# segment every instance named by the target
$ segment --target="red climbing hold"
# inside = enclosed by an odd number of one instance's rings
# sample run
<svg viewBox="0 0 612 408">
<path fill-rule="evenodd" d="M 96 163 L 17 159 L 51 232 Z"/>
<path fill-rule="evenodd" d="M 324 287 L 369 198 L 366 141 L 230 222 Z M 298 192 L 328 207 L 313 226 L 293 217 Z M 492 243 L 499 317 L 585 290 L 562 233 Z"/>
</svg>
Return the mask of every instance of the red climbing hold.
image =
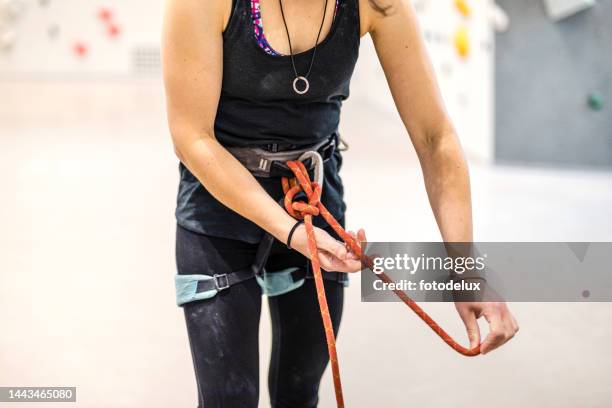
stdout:
<svg viewBox="0 0 612 408">
<path fill-rule="evenodd" d="M 107 28 L 107 33 L 109 37 L 114 37 L 112 38 L 119 36 L 121 33 L 121 29 L 118 25 L 114 24 L 109 24 Z"/>
<path fill-rule="evenodd" d="M 87 45 L 81 42 L 75 42 L 73 46 L 73 52 L 79 57 L 85 57 L 89 51 Z"/>
<path fill-rule="evenodd" d="M 113 14 L 111 10 L 107 8 L 100 8 L 98 12 L 98 17 L 100 20 L 108 22 L 112 20 L 113 16 Z"/>
</svg>

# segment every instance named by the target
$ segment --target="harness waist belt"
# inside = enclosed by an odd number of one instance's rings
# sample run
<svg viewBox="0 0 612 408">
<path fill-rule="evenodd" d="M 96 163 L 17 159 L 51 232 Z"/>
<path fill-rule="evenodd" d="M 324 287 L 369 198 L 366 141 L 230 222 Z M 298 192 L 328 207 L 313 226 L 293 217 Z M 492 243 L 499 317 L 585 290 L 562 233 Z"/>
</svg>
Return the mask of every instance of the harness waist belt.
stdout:
<svg viewBox="0 0 612 408">
<path fill-rule="evenodd" d="M 325 162 L 332 157 L 337 145 L 337 137 L 335 134 L 328 139 L 314 145 L 306 146 L 284 151 L 270 151 L 260 147 L 226 147 L 227 150 L 251 172 L 255 177 L 281 177 L 293 174 L 286 164 L 287 161 L 298 160 L 305 152 L 318 152 Z M 307 159 L 304 164 L 308 170 L 314 169 L 316 165 L 315 160 Z"/>
</svg>

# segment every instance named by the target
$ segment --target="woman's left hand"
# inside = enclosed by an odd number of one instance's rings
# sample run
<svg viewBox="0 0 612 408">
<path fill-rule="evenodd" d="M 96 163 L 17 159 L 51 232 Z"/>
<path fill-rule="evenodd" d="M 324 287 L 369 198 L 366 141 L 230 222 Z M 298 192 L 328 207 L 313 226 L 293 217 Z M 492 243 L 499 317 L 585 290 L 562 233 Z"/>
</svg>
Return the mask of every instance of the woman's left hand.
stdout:
<svg viewBox="0 0 612 408">
<path fill-rule="evenodd" d="M 487 320 L 490 329 L 488 334 L 482 343 L 480 348 L 481 354 L 485 354 L 501 346 L 513 338 L 519 329 L 518 323 L 508 308 L 505 302 L 456 302 L 455 306 L 466 327 L 471 349 L 477 347 L 480 343 L 480 331 L 477 320 L 482 316 Z"/>
</svg>

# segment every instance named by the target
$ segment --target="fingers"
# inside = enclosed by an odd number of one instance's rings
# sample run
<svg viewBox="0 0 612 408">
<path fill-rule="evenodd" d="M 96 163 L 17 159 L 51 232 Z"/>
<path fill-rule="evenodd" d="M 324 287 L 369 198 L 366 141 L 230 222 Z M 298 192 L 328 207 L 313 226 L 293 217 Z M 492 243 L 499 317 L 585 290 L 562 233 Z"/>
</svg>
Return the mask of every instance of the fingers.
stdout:
<svg viewBox="0 0 612 408">
<path fill-rule="evenodd" d="M 349 233 L 356 241 L 361 242 L 367 242 L 366 234 L 364 229 L 359 229 L 357 233 L 350 231 Z"/>
<path fill-rule="evenodd" d="M 322 269 L 329 272 L 334 270 L 334 266 L 336 263 L 336 258 L 332 255 L 322 251 L 320 251 L 319 254 L 320 265 Z"/>
<path fill-rule="evenodd" d="M 357 272 L 361 270 L 361 261 L 352 259 L 340 260 L 336 257 L 324 251 L 320 251 L 319 256 L 321 267 L 323 270 L 331 272 L 339 272 L 350 273 Z"/>
<path fill-rule="evenodd" d="M 338 258 L 332 254 L 327 253 L 327 252 L 323 250 L 319 252 L 319 256 L 321 267 L 325 270 L 329 272 L 341 272 L 350 273 L 357 272 L 361 270 L 361 261 L 349 255 L 347 255 L 346 259 L 342 260 Z"/>
<path fill-rule="evenodd" d="M 359 259 L 359 258 L 351 249 L 348 243 L 345 243 L 345 246 L 348 252 L 348 253 L 347 257 L 350 259 Z M 358 235 L 351 231 L 347 231 L 348 234 L 356 240 L 358 240 L 357 236 Z"/>
<path fill-rule="evenodd" d="M 339 241 L 335 239 L 325 231 L 316 227 L 315 232 L 317 244 L 318 249 L 325 251 L 332 255 L 340 260 L 344 260 L 347 259 L 347 254 L 348 252 L 343 242 Z"/>
<path fill-rule="evenodd" d="M 361 242 L 367 242 L 366 234 L 364 229 L 360 229 L 358 232 L 357 237 L 357 239 Z"/>
<path fill-rule="evenodd" d="M 325 230 L 314 227 L 321 268 L 327 271 L 343 272 L 348 273 L 357 272 L 361 271 L 361 259 L 354 253 L 348 249 L 344 242 L 339 241 L 335 239 L 328 233 Z M 365 233 L 362 228 L 357 234 L 349 232 L 354 238 L 363 241 L 365 238 Z"/>
<path fill-rule="evenodd" d="M 517 321 L 513 315 L 511 315 L 512 325 L 512 330 L 513 328 L 515 335 L 520 329 L 520 328 Z"/>
<path fill-rule="evenodd" d="M 514 337 L 514 336 L 518 330 L 518 324 L 504 303 L 490 303 L 483 313 L 484 316 L 489 323 L 490 329 L 489 333 L 481 345 L 481 353 L 485 354 L 499 347 Z"/>
<path fill-rule="evenodd" d="M 465 325 L 467 333 L 470 343 L 470 349 L 474 349 L 480 345 L 480 331 L 477 319 L 476 313 L 473 309 L 469 308 L 458 308 L 459 314 Z"/>
<path fill-rule="evenodd" d="M 480 350 L 482 354 L 486 354 L 491 351 L 502 345 L 505 341 L 503 324 L 502 323 L 499 314 L 491 314 L 489 315 L 485 315 L 485 317 L 489 323 L 490 330 L 488 334 L 482 344 Z"/>
<path fill-rule="evenodd" d="M 360 230 L 356 233 L 352 231 L 347 231 L 350 236 L 354 238 L 353 239 L 359 243 L 367 243 L 367 241 L 364 229 L 358 229 Z M 347 243 L 346 247 L 349 252 L 349 256 L 355 258 L 353 259 L 357 259 L 359 258 L 356 254 L 352 252 L 350 248 Z"/>
<path fill-rule="evenodd" d="M 344 272 L 357 272 L 361 270 L 361 261 L 356 255 L 348 250 L 344 243 L 335 239 L 325 231 L 318 229 L 317 232 L 317 240 L 319 251 L 319 258 L 323 269 L 327 271 Z"/>
</svg>

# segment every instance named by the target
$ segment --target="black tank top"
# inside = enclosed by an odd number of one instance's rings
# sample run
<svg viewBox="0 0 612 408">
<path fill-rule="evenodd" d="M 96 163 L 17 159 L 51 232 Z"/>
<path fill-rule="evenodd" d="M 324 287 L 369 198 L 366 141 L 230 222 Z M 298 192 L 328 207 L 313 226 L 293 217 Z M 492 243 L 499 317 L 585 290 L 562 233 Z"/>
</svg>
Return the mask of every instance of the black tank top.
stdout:
<svg viewBox="0 0 612 408">
<path fill-rule="evenodd" d="M 289 56 L 274 56 L 265 52 L 257 43 L 253 29 L 249 0 L 234 0 L 232 14 L 223 35 L 223 76 L 221 93 L 214 125 L 216 138 L 223 146 L 250 146 L 283 143 L 298 145 L 311 145 L 337 134 L 342 102 L 348 98 L 350 81 L 358 56 L 360 37 L 358 0 L 339 0 L 338 10 L 329 33 L 317 46 L 316 57 L 309 77 L 310 89 L 305 95 L 294 93 L 292 83 L 295 77 Z M 186 229 L 209 235 L 258 243 L 263 233 L 259 227 L 224 206 L 210 195 L 182 163 L 179 170 L 181 175 L 176 214 L 178 223 Z M 326 161 L 323 203 L 337 219 L 343 218 L 345 208 L 341 181 L 338 174 L 341 164 L 340 152 L 336 152 L 331 160 Z M 279 178 L 257 179 L 273 198 L 277 199 L 283 196 Z M 307 71 L 313 49 L 294 55 L 298 75 Z"/>
<path fill-rule="evenodd" d="M 341 104 L 349 95 L 349 84 L 358 55 L 360 33 L 357 0 L 341 0 L 330 31 L 317 47 L 316 56 L 309 79 L 311 90 L 302 96 L 294 92 L 292 84 L 295 77 L 289 56 L 273 56 L 267 53 L 257 44 L 253 30 L 249 0 L 235 0 L 233 13 L 223 35 L 224 43 L 224 64 L 222 89 L 215 124 L 215 135 L 222 144 L 235 145 L 269 144 L 274 142 L 310 145 L 329 137 L 338 128 Z M 294 56 L 297 72 L 301 75 L 307 71 L 312 55 L 311 49 Z"/>
</svg>

